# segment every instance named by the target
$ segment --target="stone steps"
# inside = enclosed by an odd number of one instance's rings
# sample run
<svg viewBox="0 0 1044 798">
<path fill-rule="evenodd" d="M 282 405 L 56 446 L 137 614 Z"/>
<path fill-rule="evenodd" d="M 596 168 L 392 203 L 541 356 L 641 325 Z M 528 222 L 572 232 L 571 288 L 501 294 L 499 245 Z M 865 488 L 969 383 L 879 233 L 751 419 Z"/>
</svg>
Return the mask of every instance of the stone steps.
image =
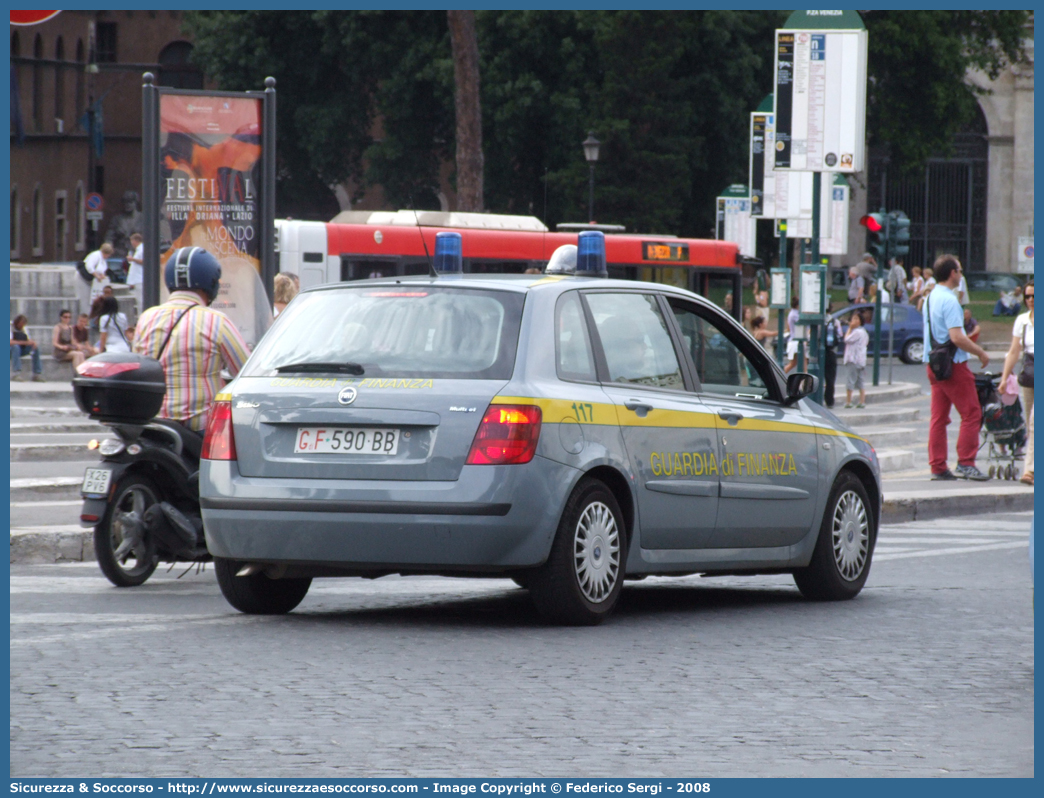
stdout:
<svg viewBox="0 0 1044 798">
<path fill-rule="evenodd" d="M 915 455 L 913 451 L 894 448 L 887 448 L 883 449 L 876 449 L 881 471 L 883 473 L 898 472 L 911 469 L 914 465 Z"/>
<path fill-rule="evenodd" d="M 883 384 L 875 387 L 871 386 L 866 389 L 866 405 L 874 405 L 897 402 L 921 396 L 922 392 L 921 387 L 915 383 L 895 383 L 891 385 Z"/>
<path fill-rule="evenodd" d="M 859 434 L 866 438 L 877 450 L 897 447 L 909 447 L 918 442 L 919 431 L 911 427 L 897 427 L 883 426 L 881 427 L 864 427 L 859 430 Z"/>
<path fill-rule="evenodd" d="M 920 408 L 913 406 L 901 406 L 875 407 L 869 406 L 863 409 L 838 409 L 835 405 L 835 414 L 844 422 L 858 431 L 873 427 L 889 426 L 893 427 L 912 422 L 918 421 L 920 416 Z"/>
</svg>

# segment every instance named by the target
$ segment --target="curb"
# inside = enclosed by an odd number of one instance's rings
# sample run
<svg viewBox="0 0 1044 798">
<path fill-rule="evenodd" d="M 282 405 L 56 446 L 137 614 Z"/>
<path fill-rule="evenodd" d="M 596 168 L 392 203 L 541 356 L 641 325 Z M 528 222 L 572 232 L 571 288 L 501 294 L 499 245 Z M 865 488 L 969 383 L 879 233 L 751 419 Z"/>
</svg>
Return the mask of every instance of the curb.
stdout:
<svg viewBox="0 0 1044 798">
<path fill-rule="evenodd" d="M 94 561 L 93 540 L 93 529 L 83 529 L 78 526 L 68 525 L 50 529 L 36 528 L 11 528 L 10 533 L 10 562 L 31 564 Z"/>
<path fill-rule="evenodd" d="M 903 498 L 883 501 L 881 523 L 890 524 L 912 521 L 1002 512 L 1019 512 L 1033 509 L 1033 491 L 1016 493 L 982 494 L 963 496 L 942 496 L 914 499 Z M 39 564 L 70 562 L 91 562 L 95 560 L 93 548 L 93 530 L 75 525 L 48 527 L 11 528 L 10 533 L 10 563 Z"/>
<path fill-rule="evenodd" d="M 77 499 L 81 497 L 80 488 L 83 481 L 82 477 L 51 477 L 49 478 L 31 478 L 11 479 L 9 499 L 13 501 L 23 501 L 44 498 L 64 498 Z"/>
<path fill-rule="evenodd" d="M 1033 491 L 1015 493 L 938 496 L 914 499 L 904 498 L 890 500 L 886 497 L 883 504 L 881 522 L 886 524 L 960 516 L 1008 512 L 1020 512 L 1034 509 L 1034 495 Z"/>
<path fill-rule="evenodd" d="M 14 444 L 10 446 L 10 462 L 23 462 L 32 461 L 36 462 L 57 461 L 82 461 L 92 457 L 84 442 L 73 444 Z"/>
<path fill-rule="evenodd" d="M 866 389 L 866 405 L 872 405 L 890 403 L 921 396 L 923 391 L 917 383 L 896 382 L 891 385 L 883 384 L 876 387 L 871 386 Z"/>
</svg>

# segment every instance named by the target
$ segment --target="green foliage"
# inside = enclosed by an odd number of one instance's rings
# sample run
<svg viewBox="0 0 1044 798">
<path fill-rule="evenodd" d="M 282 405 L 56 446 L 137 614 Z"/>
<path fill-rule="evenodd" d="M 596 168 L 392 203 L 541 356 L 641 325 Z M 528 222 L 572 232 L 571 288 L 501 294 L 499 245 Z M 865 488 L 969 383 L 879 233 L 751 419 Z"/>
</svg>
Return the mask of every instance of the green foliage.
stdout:
<svg viewBox="0 0 1044 798">
<path fill-rule="evenodd" d="M 1023 60 L 1022 42 L 1029 11 L 871 11 L 862 13 L 869 35 L 868 137 L 870 144 L 887 145 L 894 162 L 907 168 L 920 168 L 928 157 L 948 152 L 953 136 L 972 121 L 977 113 L 976 91 L 965 80 L 970 68 L 979 69 L 994 79 L 1006 65 Z"/>
<path fill-rule="evenodd" d="M 595 215 L 601 222 L 625 224 L 632 231 L 713 236 L 714 197 L 728 184 L 747 180 L 749 114 L 773 87 L 773 31 L 785 21 L 786 11 L 486 11 L 477 12 L 485 162 L 485 198 L 490 211 L 539 215 L 545 222 L 586 221 L 588 170 L 580 144 L 590 129 L 603 142 L 596 170 Z M 440 170 L 454 155 L 453 67 L 445 11 L 217 11 L 185 14 L 196 44 L 194 58 L 222 89 L 259 88 L 266 74 L 278 78 L 279 212 L 327 219 L 337 210 L 328 186 L 350 179 L 359 187 L 356 198 L 380 184 L 391 207 L 436 208 Z M 976 97 L 964 78 L 972 66 L 995 77 L 1005 65 L 1020 59 L 1025 11 L 874 11 L 864 13 L 870 42 L 868 129 L 871 143 L 889 145 L 894 161 L 912 166 L 945 149 L 953 135 L 974 117 Z"/>
</svg>

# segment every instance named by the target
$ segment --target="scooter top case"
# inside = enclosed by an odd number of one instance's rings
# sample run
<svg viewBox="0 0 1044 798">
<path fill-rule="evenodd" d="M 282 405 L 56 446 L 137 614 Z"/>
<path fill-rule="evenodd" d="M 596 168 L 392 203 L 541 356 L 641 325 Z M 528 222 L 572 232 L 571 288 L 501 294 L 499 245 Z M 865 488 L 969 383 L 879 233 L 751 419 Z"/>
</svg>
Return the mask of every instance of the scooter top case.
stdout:
<svg viewBox="0 0 1044 798">
<path fill-rule="evenodd" d="M 166 392 L 166 382 L 163 368 L 158 360 L 134 353 L 103 353 L 87 360 L 78 367 L 77 374 L 72 381 L 76 403 L 81 410 L 97 421 L 131 424 L 145 424 L 159 412 Z"/>
</svg>

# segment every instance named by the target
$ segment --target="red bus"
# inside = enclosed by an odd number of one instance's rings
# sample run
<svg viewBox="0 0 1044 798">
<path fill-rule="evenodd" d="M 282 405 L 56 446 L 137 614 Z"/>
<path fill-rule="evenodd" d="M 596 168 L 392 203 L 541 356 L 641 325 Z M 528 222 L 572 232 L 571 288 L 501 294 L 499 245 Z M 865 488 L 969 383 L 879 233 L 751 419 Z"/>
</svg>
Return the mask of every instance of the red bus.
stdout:
<svg viewBox="0 0 1044 798">
<path fill-rule="evenodd" d="M 289 220 L 276 220 L 276 246 L 279 258 L 279 270 L 298 274 L 303 288 L 323 283 L 380 277 L 427 274 L 437 232 L 452 230 L 462 234 L 464 273 L 523 273 L 528 269 L 543 269 L 557 246 L 577 243 L 577 231 L 551 232 L 535 217 L 490 214 L 398 211 L 392 212 L 347 211 L 327 223 Z M 737 245 L 726 241 L 680 238 L 667 235 L 640 235 L 609 232 L 606 236 L 606 254 L 609 277 L 664 283 L 686 288 L 724 305 L 728 294 L 741 299 L 742 261 Z M 741 301 L 732 302 L 732 313 L 740 319 Z M 580 229 L 599 229 L 577 224 Z"/>
</svg>

